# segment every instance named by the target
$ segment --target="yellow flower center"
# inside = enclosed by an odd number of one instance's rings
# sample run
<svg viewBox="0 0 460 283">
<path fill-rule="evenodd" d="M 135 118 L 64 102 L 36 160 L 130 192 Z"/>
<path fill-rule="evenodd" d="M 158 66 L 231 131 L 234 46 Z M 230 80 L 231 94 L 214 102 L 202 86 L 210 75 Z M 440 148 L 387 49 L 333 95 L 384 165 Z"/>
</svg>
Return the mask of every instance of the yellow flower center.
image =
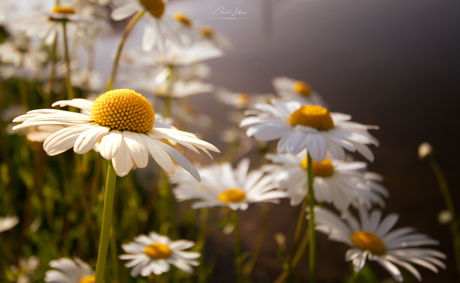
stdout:
<svg viewBox="0 0 460 283">
<path fill-rule="evenodd" d="M 95 101 L 91 109 L 91 117 L 99 125 L 122 131 L 126 130 L 141 133 L 150 131 L 153 127 L 155 119 L 155 113 L 150 103 L 141 95 L 130 89 L 119 89 L 109 91 L 99 96 Z"/>
<path fill-rule="evenodd" d="M 87 277 L 82 277 L 84 278 L 80 279 L 79 283 L 94 283 L 95 281 L 95 276 L 85 276 Z"/>
<path fill-rule="evenodd" d="M 140 2 L 151 15 L 157 18 L 160 18 L 163 14 L 165 9 L 165 5 L 163 1 L 164 0 L 139 0 Z"/>
<path fill-rule="evenodd" d="M 169 247 L 167 245 L 159 243 L 152 243 L 145 248 L 145 252 L 150 258 L 154 259 L 158 259 L 167 258 L 171 255 L 171 251 Z"/>
<path fill-rule="evenodd" d="M 372 254 L 377 255 L 381 255 L 385 253 L 386 252 L 386 248 L 382 240 L 376 235 L 370 232 L 363 231 L 359 231 L 355 233 L 350 237 L 350 238 L 356 247 L 362 250 L 369 250 Z"/>
<path fill-rule="evenodd" d="M 325 177 L 329 177 L 333 175 L 334 171 L 334 167 L 332 163 L 332 162 L 328 159 L 327 158 L 320 162 L 316 162 L 312 159 L 312 167 L 313 175 L 316 176 Z M 301 164 L 305 171 L 308 167 L 308 159 L 304 157 Z"/>
<path fill-rule="evenodd" d="M 55 7 L 51 9 L 51 13 L 71 14 L 75 14 L 75 11 L 73 7 L 71 6 L 55 6 Z"/>
<path fill-rule="evenodd" d="M 219 198 L 220 201 L 225 202 L 232 202 L 234 203 L 239 202 L 245 199 L 246 197 L 246 193 L 245 195 L 244 191 L 239 188 L 232 188 L 234 189 L 229 189 L 220 194 L 218 198 Z"/>
<path fill-rule="evenodd" d="M 214 34 L 214 30 L 209 26 L 201 26 L 200 29 L 201 34 L 205 36 L 206 37 L 211 38 Z"/>
<path fill-rule="evenodd" d="M 330 114 L 327 109 L 320 106 L 312 105 L 304 105 L 297 110 L 292 113 L 289 118 L 289 123 L 293 126 L 302 125 L 314 128 L 321 131 L 330 129 L 334 127 L 334 123 Z"/>
<path fill-rule="evenodd" d="M 189 27 L 192 25 L 191 19 L 184 14 L 182 13 L 175 13 L 173 17 L 174 17 L 174 19 L 180 22 L 186 26 Z"/>
<path fill-rule="evenodd" d="M 293 85 L 292 90 L 293 88 L 293 91 L 301 95 L 308 97 L 311 95 L 311 87 L 307 84 L 304 82 L 300 81 L 296 81 Z"/>
<path fill-rule="evenodd" d="M 249 103 L 250 99 L 249 95 L 243 93 L 239 93 L 236 95 L 237 99 L 237 104 L 240 105 L 247 105 Z"/>
</svg>

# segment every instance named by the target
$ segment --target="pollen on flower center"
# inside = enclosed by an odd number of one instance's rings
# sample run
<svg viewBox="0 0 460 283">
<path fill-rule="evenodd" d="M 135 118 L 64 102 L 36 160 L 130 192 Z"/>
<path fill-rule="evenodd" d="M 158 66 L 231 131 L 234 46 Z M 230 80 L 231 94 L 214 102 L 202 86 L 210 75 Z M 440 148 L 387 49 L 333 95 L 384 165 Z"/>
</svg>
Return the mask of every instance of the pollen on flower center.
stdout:
<svg viewBox="0 0 460 283">
<path fill-rule="evenodd" d="M 157 18 L 160 18 L 163 14 L 165 9 L 165 5 L 163 1 L 164 0 L 139 0 L 140 2 L 151 15 Z"/>
<path fill-rule="evenodd" d="M 182 13 L 175 13 L 173 17 L 174 17 L 174 19 L 180 22 L 186 26 L 189 27 L 192 25 L 191 19 L 184 14 Z"/>
<path fill-rule="evenodd" d="M 75 11 L 73 7 L 71 6 L 55 6 L 55 7 L 51 9 L 51 13 L 71 14 L 75 14 Z"/>
<path fill-rule="evenodd" d="M 334 123 L 330 114 L 327 109 L 320 106 L 314 105 L 304 105 L 297 110 L 292 113 L 289 118 L 289 123 L 293 126 L 302 125 L 314 128 L 321 131 L 330 129 L 334 127 Z"/>
<path fill-rule="evenodd" d="M 82 278 L 81 278 L 79 282 L 80 283 L 94 283 L 95 281 L 95 276 L 87 276 Z"/>
<path fill-rule="evenodd" d="M 91 109 L 91 117 L 97 124 L 121 131 L 127 130 L 141 133 L 151 131 L 155 120 L 155 113 L 150 103 L 141 95 L 130 89 L 118 89 L 109 91 L 99 96 L 95 101 Z"/>
<path fill-rule="evenodd" d="M 328 159 L 327 158 L 320 162 L 316 162 L 312 159 L 312 167 L 313 175 L 316 176 L 325 177 L 329 177 L 333 175 L 334 171 L 334 167 L 332 163 L 332 162 Z M 305 171 L 306 170 L 308 166 L 308 159 L 304 157 L 301 164 Z"/>
<path fill-rule="evenodd" d="M 350 238 L 356 247 L 362 250 L 369 250 L 372 254 L 377 255 L 381 255 L 385 253 L 386 252 L 386 248 L 382 240 L 376 235 L 370 232 L 364 231 L 359 231 L 355 233 L 350 237 Z"/>
<path fill-rule="evenodd" d="M 249 95 L 248 95 L 244 93 L 239 93 L 236 95 L 237 99 L 237 104 L 240 105 L 247 105 L 249 103 L 250 99 Z"/>
<path fill-rule="evenodd" d="M 145 247 L 145 254 L 147 254 L 150 258 L 154 259 L 158 259 L 167 258 L 171 255 L 171 251 L 169 247 L 167 245 L 159 243 L 153 243 Z"/>
<path fill-rule="evenodd" d="M 244 191 L 239 188 L 232 188 L 234 189 L 229 189 L 221 193 L 218 197 L 219 200 L 223 202 L 232 202 L 234 203 L 239 202 L 245 199 L 246 197 L 246 195 Z"/>
<path fill-rule="evenodd" d="M 206 37 L 210 38 L 213 37 L 214 34 L 214 30 L 209 26 L 201 26 L 200 29 L 201 34 Z"/>
<path fill-rule="evenodd" d="M 302 81 L 295 81 L 292 87 L 293 91 L 299 94 L 307 97 L 311 95 L 311 88 L 309 85 Z"/>
</svg>

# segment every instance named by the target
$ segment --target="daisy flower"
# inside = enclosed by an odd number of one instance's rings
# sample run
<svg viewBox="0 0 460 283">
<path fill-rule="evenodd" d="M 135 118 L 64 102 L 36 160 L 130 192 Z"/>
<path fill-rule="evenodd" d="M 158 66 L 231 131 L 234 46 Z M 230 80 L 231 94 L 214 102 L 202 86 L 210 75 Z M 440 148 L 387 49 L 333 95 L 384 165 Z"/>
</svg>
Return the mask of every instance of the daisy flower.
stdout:
<svg viewBox="0 0 460 283">
<path fill-rule="evenodd" d="M 202 25 L 198 30 L 198 37 L 201 38 L 201 41 L 207 42 L 225 50 L 231 50 L 232 46 L 229 40 L 219 33 L 216 32 L 212 27 L 207 25 Z"/>
<path fill-rule="evenodd" d="M 278 203 L 280 198 L 286 197 L 285 192 L 274 189 L 271 177 L 263 176 L 265 172 L 259 171 L 253 171 L 248 174 L 249 163 L 249 159 L 244 159 L 238 163 L 236 170 L 228 163 L 201 168 L 199 170 L 203 181 L 199 183 L 185 174 L 179 172 L 170 178 L 171 182 L 177 186 L 173 191 L 178 201 L 183 201 L 191 199 L 198 199 L 198 201 L 192 204 L 192 208 L 196 209 L 205 207 L 226 206 L 233 210 L 246 210 L 249 203 L 258 202 L 269 202 Z"/>
<path fill-rule="evenodd" d="M 39 259 L 35 256 L 30 256 L 30 257 L 26 259 L 22 257 L 19 260 L 19 266 L 13 265 L 9 268 L 13 274 L 14 279 L 16 279 L 12 282 L 20 283 L 24 283 L 35 282 L 35 275 L 40 263 Z"/>
<path fill-rule="evenodd" d="M 280 139 L 277 149 L 281 153 L 290 153 L 296 155 L 307 147 L 313 160 L 320 163 L 326 156 L 328 151 L 331 153 L 332 157 L 343 160 L 345 156 L 344 148 L 350 151 L 357 151 L 369 160 L 373 161 L 373 154 L 366 145 L 371 144 L 378 146 L 378 141 L 368 133 L 368 129 L 379 129 L 375 126 L 369 126 L 356 123 L 350 122 L 351 116 L 339 113 L 331 113 L 325 108 L 315 105 L 303 105 L 297 101 L 291 101 L 287 102 L 277 99 L 273 99 L 271 104 L 255 104 L 256 112 L 251 112 L 254 116 L 247 117 L 241 121 L 240 127 L 250 126 L 245 133 L 249 136 L 255 136 L 257 140 L 266 141 Z"/>
<path fill-rule="evenodd" d="M 19 223 L 19 218 L 15 216 L 7 216 L 5 217 L 0 217 L 0 233 L 11 229 Z"/>
<path fill-rule="evenodd" d="M 164 13 L 165 11 L 166 5 L 165 1 L 161 0 L 115 0 L 114 3 L 119 6 L 115 9 L 114 9 L 111 15 L 113 20 L 118 21 L 128 18 L 137 12 L 146 10 L 149 14 L 146 18 L 146 23 L 143 38 L 143 42 L 142 46 L 144 51 L 150 51 L 157 44 L 161 51 L 165 48 L 166 39 L 175 44 L 180 44 L 180 40 L 179 36 L 175 31 L 177 23 L 168 15 Z"/>
<path fill-rule="evenodd" d="M 67 258 L 61 258 L 57 260 L 52 260 L 49 264 L 53 269 L 46 272 L 44 281 L 48 283 L 93 283 L 95 279 L 94 273 L 89 265 L 78 258 L 74 258 L 74 260 Z"/>
<path fill-rule="evenodd" d="M 32 45 L 30 41 L 25 38 L 18 38 L 14 37 L 12 41 L 6 41 L 0 45 L 0 60 L 2 63 L 14 65 L 12 66 L 17 67 L 21 67 L 25 69 L 34 71 L 40 68 L 43 63 L 47 60 L 48 56 L 41 46 Z"/>
<path fill-rule="evenodd" d="M 314 193 L 316 201 L 321 202 L 332 203 L 337 209 L 342 210 L 347 209 L 352 202 L 364 203 L 369 206 L 374 202 L 383 202 L 383 198 L 379 195 L 380 191 L 374 191 L 368 184 L 363 171 L 367 165 L 363 162 L 347 162 L 334 159 L 325 158 L 322 162 L 312 162 L 312 169 L 314 177 Z M 304 200 L 307 193 L 307 183 L 308 177 L 306 172 L 307 166 L 306 152 L 302 152 L 297 155 L 267 154 L 266 158 L 270 160 L 273 164 L 264 165 L 263 170 L 273 177 L 274 181 L 278 184 L 280 189 L 286 189 L 288 195 L 291 200 L 291 205 L 295 206 L 300 204 Z M 387 191 L 381 185 L 384 195 Z"/>
<path fill-rule="evenodd" d="M 202 61 L 223 56 L 223 51 L 215 46 L 211 44 L 204 42 L 199 42 L 186 47 L 182 47 L 178 45 L 174 45 L 170 44 L 166 50 L 154 50 L 151 54 L 153 61 L 153 63 L 160 64 L 164 66 L 179 66 L 190 65 L 202 62 Z"/>
<path fill-rule="evenodd" d="M 33 11 L 24 13 L 13 22 L 14 27 L 25 32 L 26 36 L 32 37 L 36 35 L 41 39 L 45 39 L 45 43 L 49 45 L 53 42 L 59 29 L 61 28 L 63 21 L 73 24 L 79 21 L 80 17 L 76 13 L 75 9 L 71 6 L 55 6 L 50 12 L 40 11 Z M 72 28 L 72 25 L 68 26 Z"/>
<path fill-rule="evenodd" d="M 372 261 L 376 261 L 388 271 L 394 278 L 397 282 L 403 282 L 403 277 L 400 271 L 396 265 L 403 267 L 411 273 L 420 281 L 422 277 L 412 264 L 417 264 L 438 273 L 437 267 L 445 268 L 445 265 L 439 259 L 447 258 L 444 254 L 436 250 L 425 248 L 419 248 L 419 246 L 432 245 L 437 245 L 438 241 L 434 240 L 423 234 L 415 234 L 413 228 L 408 227 L 400 228 L 390 231 L 397 221 L 399 216 L 396 214 L 390 214 L 381 221 L 381 211 L 375 210 L 369 214 L 365 209 L 359 207 L 360 222 L 348 211 L 344 211 L 344 218 L 339 217 L 325 208 L 315 207 L 315 212 L 316 230 L 329 235 L 329 239 L 347 244 L 352 248 L 346 252 L 346 261 L 352 261 L 355 272 L 359 272 L 366 262 L 366 260 Z"/>
<path fill-rule="evenodd" d="M 192 273 L 192 266 L 197 266 L 200 264 L 196 259 L 200 257 L 200 253 L 196 252 L 189 252 L 183 250 L 193 247 L 195 243 L 187 240 L 181 240 L 173 241 L 167 237 L 151 232 L 148 236 L 144 235 L 140 235 L 135 238 L 134 241 L 127 244 L 122 245 L 123 250 L 128 254 L 118 256 L 121 260 L 131 260 L 124 266 L 128 268 L 132 268 L 130 273 L 132 277 L 136 277 L 140 275 L 145 277 L 151 274 L 159 275 L 170 270 L 170 264 L 171 264 L 188 273 Z"/>
<path fill-rule="evenodd" d="M 298 101 L 302 104 L 307 104 L 320 105 L 325 106 L 325 103 L 320 95 L 311 89 L 310 85 L 302 81 L 296 80 L 290 78 L 284 77 L 278 77 L 273 79 L 272 83 L 277 92 L 285 101 L 289 101 L 293 100 Z"/>
<path fill-rule="evenodd" d="M 271 94 L 253 94 L 249 95 L 245 93 L 233 92 L 223 88 L 221 88 L 216 91 L 217 97 L 221 102 L 227 105 L 240 109 L 242 109 L 254 106 L 257 103 L 265 103 L 275 96 Z"/>
<path fill-rule="evenodd" d="M 52 106 L 72 106 L 91 112 L 89 114 L 50 109 L 33 110 L 16 118 L 12 122 L 22 122 L 22 124 L 15 126 L 13 130 L 45 125 L 61 125 L 66 126 L 49 136 L 45 141 L 43 146 L 48 155 L 53 156 L 61 153 L 71 148 L 78 154 L 83 154 L 89 151 L 98 143 L 98 148 L 101 156 L 108 160 L 111 160 L 116 173 L 121 177 L 128 174 L 133 164 L 140 168 L 147 167 L 149 154 L 167 173 L 174 174 L 175 168 L 171 156 L 199 181 L 200 177 L 194 166 L 176 150 L 163 141 L 168 140 L 173 143 L 178 143 L 198 153 L 198 148 L 208 154 L 208 150 L 219 152 L 216 147 L 204 141 L 200 140 L 193 134 L 177 130 L 166 124 L 156 121 L 162 118 L 156 115 L 150 103 L 141 95 L 132 90 L 126 89 L 119 89 L 106 92 L 93 102 L 85 99 L 76 99 L 55 102 Z"/>
</svg>

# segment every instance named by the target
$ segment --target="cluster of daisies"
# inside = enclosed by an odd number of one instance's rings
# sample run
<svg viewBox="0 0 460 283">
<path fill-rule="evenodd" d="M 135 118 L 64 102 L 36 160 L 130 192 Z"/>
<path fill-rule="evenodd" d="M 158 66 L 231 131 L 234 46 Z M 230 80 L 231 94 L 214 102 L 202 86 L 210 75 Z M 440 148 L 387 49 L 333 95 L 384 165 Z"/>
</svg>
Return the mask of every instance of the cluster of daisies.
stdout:
<svg viewBox="0 0 460 283">
<path fill-rule="evenodd" d="M 118 21 L 130 18 L 133 25 L 143 16 L 145 23 L 141 49 L 123 52 L 119 58 L 132 77 L 120 77 L 126 88 L 101 91 L 101 85 L 90 80 L 95 70 L 71 65 L 60 76 L 59 67 L 53 72 L 57 77 L 72 74 L 69 79 L 74 87 L 84 87 L 99 95 L 93 100 L 79 98 L 56 101 L 53 106 L 77 108 L 78 112 L 53 109 L 32 110 L 14 119 L 17 124 L 13 129 L 26 131 L 30 140 L 42 142 L 47 155 L 54 156 L 71 149 L 79 155 L 94 150 L 112 164 L 117 175 L 122 178 L 133 169 L 147 167 L 150 155 L 168 175 L 177 201 L 192 200 L 191 209 L 221 206 L 234 210 L 246 210 L 251 203 L 264 202 L 278 203 L 286 197 L 294 207 L 307 198 L 307 182 L 312 181 L 316 203 L 333 205 L 339 214 L 321 206 L 314 207 L 317 231 L 327 234 L 331 240 L 343 242 L 351 247 L 344 258 L 352 263 L 357 273 L 367 261 L 378 261 L 399 283 L 404 279 L 398 266 L 407 270 L 420 280 L 421 276 L 413 264 L 419 265 L 435 271 L 445 267 L 441 260 L 446 256 L 437 251 L 419 246 L 434 245 L 438 242 L 422 234 L 416 234 L 412 228 L 392 229 L 399 217 L 393 213 L 382 220 L 380 210 L 372 209 L 375 204 L 384 207 L 388 191 L 381 185 L 382 177 L 366 170 L 367 164 L 353 159 L 346 151 L 359 153 L 371 162 L 374 158 L 369 146 L 380 144 L 369 132 L 377 127 L 352 122 L 350 115 L 329 111 L 322 97 L 305 82 L 285 77 L 274 78 L 273 85 L 277 94 L 243 94 L 224 89 L 216 90 L 218 100 L 236 109 L 240 115 L 244 109 L 245 117 L 234 115 L 241 128 L 245 128 L 246 138 L 237 134 L 228 140 L 244 143 L 251 137 L 264 142 L 277 141 L 277 153 L 266 153 L 267 164 L 252 170 L 249 159 L 243 157 L 234 169 L 230 162 L 205 166 L 194 165 L 178 151 L 178 144 L 196 153 L 220 152 L 215 146 L 198 138 L 195 134 L 177 129 L 169 117 L 171 99 L 214 91 L 214 87 L 201 81 L 211 73 L 203 61 L 221 56 L 231 45 L 209 26 L 198 26 L 183 13 L 169 14 L 164 0 L 81 1 L 20 15 L 8 29 L 16 36 L 0 46 L 0 62 L 13 69 L 11 76 L 22 74 L 25 70 L 45 81 L 49 79 L 49 73 L 42 74 L 48 59 L 42 48 L 26 48 L 33 39 L 48 46 L 56 43 L 61 27 L 90 50 L 97 37 L 110 32 L 109 18 Z M 152 232 L 148 235 L 141 235 L 122 247 L 126 254 L 118 256 L 122 260 L 128 260 L 125 266 L 131 269 L 131 277 L 167 273 L 172 265 L 190 274 L 198 263 L 199 253 L 186 251 L 194 246 L 193 242 L 186 240 L 173 241 L 166 236 Z M 45 282 L 66 283 L 75 282 L 84 283 L 95 282 L 94 273 L 90 266 L 78 258 L 62 258 L 49 262 L 52 269 L 46 273 Z M 152 94 L 164 104 L 166 119 L 154 111 L 150 101 L 133 89 Z M 359 215 L 359 221 L 349 210 L 354 209 Z M 312 172 L 312 180 L 306 175 L 307 170 Z M 107 13 L 107 5 L 112 7 L 111 15 Z M 4 71 L 0 70 L 0 75 L 6 76 Z"/>
</svg>

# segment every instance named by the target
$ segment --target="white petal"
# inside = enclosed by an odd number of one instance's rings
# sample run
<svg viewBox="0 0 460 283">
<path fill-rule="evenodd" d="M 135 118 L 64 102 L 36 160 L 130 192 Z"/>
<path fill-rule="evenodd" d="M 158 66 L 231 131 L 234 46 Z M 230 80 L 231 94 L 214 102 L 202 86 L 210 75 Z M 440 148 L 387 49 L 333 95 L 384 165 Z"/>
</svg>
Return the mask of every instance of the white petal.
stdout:
<svg viewBox="0 0 460 283">
<path fill-rule="evenodd" d="M 148 159 L 149 155 L 147 148 L 144 141 L 144 135 L 146 140 L 150 137 L 144 134 L 135 133 L 128 131 L 123 131 L 123 138 L 126 144 L 132 158 L 137 166 L 137 167 L 142 168 L 146 167 L 148 163 Z"/>
<path fill-rule="evenodd" d="M 96 126 L 91 128 L 87 130 L 81 134 L 80 135 L 76 141 L 74 147 L 74 152 L 78 154 L 83 154 L 91 150 L 96 143 L 104 136 L 110 131 L 110 129 L 105 127 Z"/>
<path fill-rule="evenodd" d="M 110 133 L 102 138 L 99 148 L 100 148 L 100 153 L 102 157 L 108 160 L 112 159 L 118 152 L 120 148 L 123 139 L 122 134 L 122 133 L 116 130 L 112 130 Z"/>
<path fill-rule="evenodd" d="M 125 140 L 122 140 L 117 155 L 113 156 L 112 163 L 115 171 L 119 177 L 122 177 L 128 174 L 131 168 L 132 164 L 132 159 L 129 150 L 124 141 Z"/>
</svg>

